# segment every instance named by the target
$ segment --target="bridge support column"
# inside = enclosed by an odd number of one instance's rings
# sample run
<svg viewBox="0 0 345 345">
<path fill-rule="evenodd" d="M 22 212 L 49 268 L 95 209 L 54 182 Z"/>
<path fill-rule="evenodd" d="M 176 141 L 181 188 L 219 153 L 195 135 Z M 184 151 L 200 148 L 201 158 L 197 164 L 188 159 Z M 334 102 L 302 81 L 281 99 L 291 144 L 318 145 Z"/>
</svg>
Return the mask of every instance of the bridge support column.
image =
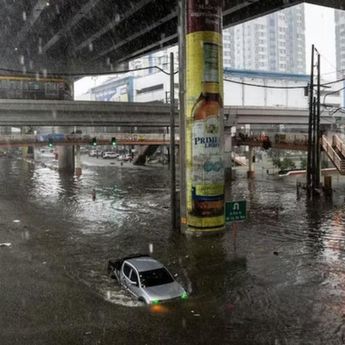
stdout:
<svg viewBox="0 0 345 345">
<path fill-rule="evenodd" d="M 22 148 L 22 152 L 23 158 L 35 159 L 34 158 L 34 147 L 32 146 L 27 146 Z M 33 134 L 33 129 L 30 127 L 26 127 L 28 126 L 21 128 L 21 132 L 25 134 Z"/>
<path fill-rule="evenodd" d="M 74 155 L 74 147 L 72 146 L 65 146 L 59 145 L 61 146 L 57 146 L 58 160 L 58 170 L 63 172 L 70 173 L 74 173 L 75 166 Z M 55 133 L 63 133 L 68 134 L 72 132 L 74 128 L 68 127 L 56 127 L 54 130 Z"/>
<path fill-rule="evenodd" d="M 186 37 L 185 114 L 185 137 L 180 136 L 185 145 L 185 153 L 184 162 L 186 169 L 186 226 L 184 232 L 189 235 L 197 236 L 224 232 L 225 227 L 224 206 L 224 168 L 223 97 L 222 33 L 222 0 L 187 0 L 186 5 Z"/>
<path fill-rule="evenodd" d="M 74 146 L 57 146 L 58 158 L 58 170 L 63 172 L 70 173 L 74 173 L 75 167 L 74 150 Z M 71 78 L 65 78 L 65 91 L 64 100 L 74 100 L 74 80 Z M 69 134 L 74 131 L 74 127 L 57 127 L 56 130 L 57 133 L 62 133 Z"/>
<path fill-rule="evenodd" d="M 255 158 L 253 147 L 250 146 L 249 149 L 248 165 L 247 178 L 254 178 L 255 176 L 255 172 L 254 168 Z"/>
<path fill-rule="evenodd" d="M 331 194 L 332 192 L 332 176 L 328 175 L 325 175 L 324 178 L 324 192 L 327 194 Z"/>
<path fill-rule="evenodd" d="M 75 162 L 75 175 L 77 176 L 81 176 L 82 174 L 81 160 L 80 149 L 80 145 L 76 145 L 75 147 L 74 145 Z"/>
<path fill-rule="evenodd" d="M 75 168 L 74 159 L 74 147 L 72 146 L 59 146 L 57 147 L 58 157 L 58 170 L 61 171 L 70 173 L 74 173 L 74 166 Z"/>
</svg>

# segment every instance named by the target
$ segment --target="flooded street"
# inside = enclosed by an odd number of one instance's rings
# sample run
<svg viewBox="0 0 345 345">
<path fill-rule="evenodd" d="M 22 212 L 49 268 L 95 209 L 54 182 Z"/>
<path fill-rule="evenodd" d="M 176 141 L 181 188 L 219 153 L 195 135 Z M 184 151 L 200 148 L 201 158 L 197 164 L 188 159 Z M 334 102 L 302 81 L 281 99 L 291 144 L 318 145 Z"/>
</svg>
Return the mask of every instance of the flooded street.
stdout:
<svg viewBox="0 0 345 345">
<path fill-rule="evenodd" d="M 296 178 L 271 176 L 258 173 L 255 180 L 247 181 L 244 170 L 239 172 L 231 187 L 233 200 L 247 199 L 248 220 L 239 224 L 236 235 L 229 226 L 222 237 L 190 239 L 171 231 L 169 203 L 169 168 L 131 168 L 108 166 L 85 166 L 81 178 L 61 174 L 49 168 L 15 159 L 0 158 L 0 243 L 12 243 L 0 248 L 0 344 L 264 344 L 345 344 L 345 220 L 344 211 L 345 181 L 333 176 L 334 196 L 329 200 L 322 199 L 308 203 L 303 195 L 298 199 L 296 195 Z M 106 274 L 107 259 L 138 253 L 147 253 L 164 263 L 190 293 L 190 299 L 151 307 L 145 306 L 120 289 L 119 285 Z M 96 199 L 92 200 L 92 189 L 96 189 Z"/>
</svg>

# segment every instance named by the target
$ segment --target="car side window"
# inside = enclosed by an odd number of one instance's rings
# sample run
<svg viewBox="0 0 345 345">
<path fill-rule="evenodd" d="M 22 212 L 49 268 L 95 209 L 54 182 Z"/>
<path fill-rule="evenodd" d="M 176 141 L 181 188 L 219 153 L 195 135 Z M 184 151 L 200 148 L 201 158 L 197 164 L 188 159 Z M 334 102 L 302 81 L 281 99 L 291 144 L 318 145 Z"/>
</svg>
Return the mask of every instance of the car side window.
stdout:
<svg viewBox="0 0 345 345">
<path fill-rule="evenodd" d="M 134 282 L 138 285 L 139 281 L 138 276 L 135 270 L 133 269 L 130 276 L 130 280 Z"/>
<path fill-rule="evenodd" d="M 125 263 L 124 265 L 123 272 L 125 276 L 129 279 L 130 276 L 131 268 L 129 265 Z"/>
</svg>

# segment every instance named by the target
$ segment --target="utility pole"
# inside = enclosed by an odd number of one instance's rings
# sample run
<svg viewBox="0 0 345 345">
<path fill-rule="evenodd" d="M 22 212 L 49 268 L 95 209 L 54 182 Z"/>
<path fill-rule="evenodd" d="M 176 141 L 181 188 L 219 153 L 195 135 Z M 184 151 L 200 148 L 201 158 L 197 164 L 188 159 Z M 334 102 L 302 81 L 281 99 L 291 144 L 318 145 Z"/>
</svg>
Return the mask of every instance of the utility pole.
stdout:
<svg viewBox="0 0 345 345">
<path fill-rule="evenodd" d="M 307 192 L 309 198 L 310 194 L 313 187 L 312 186 L 312 133 L 313 127 L 312 129 L 313 119 L 313 99 L 314 77 L 314 45 L 312 45 L 311 64 L 311 71 L 309 89 L 309 111 L 308 134 L 308 144 L 307 167 Z"/>
<path fill-rule="evenodd" d="M 320 163 L 321 151 L 320 144 L 321 140 L 320 125 L 320 96 L 321 98 L 320 91 L 320 85 L 321 81 L 320 74 L 320 55 L 318 52 L 317 66 L 318 70 L 317 77 L 317 95 L 316 124 L 316 134 L 317 132 L 316 139 L 316 162 L 315 183 L 315 187 L 318 188 L 320 187 L 320 170 L 321 168 Z"/>
<path fill-rule="evenodd" d="M 174 79 L 174 54 L 170 52 L 170 162 L 171 184 L 171 189 L 170 193 L 171 203 L 171 221 L 173 230 L 177 229 L 176 228 L 176 183 L 175 150 L 175 112 Z"/>
<path fill-rule="evenodd" d="M 311 191 L 313 194 L 316 187 L 316 146 L 317 142 L 316 123 L 316 110 L 317 106 L 316 102 L 317 102 L 315 95 L 313 98 L 313 116 L 312 121 L 313 123 L 312 128 L 313 126 L 312 137 L 312 167 L 311 171 L 312 189 Z"/>
<path fill-rule="evenodd" d="M 309 113 L 308 136 L 308 149 L 307 172 L 307 193 L 308 197 L 316 195 L 316 190 L 320 185 L 320 154 L 321 156 L 320 147 L 320 55 L 316 48 L 312 44 L 311 65 L 311 72 L 309 88 Z M 314 97 L 314 70 L 317 66 L 317 93 Z M 314 66 L 314 56 L 317 52 L 317 64 Z"/>
<path fill-rule="evenodd" d="M 178 54 L 179 64 L 179 161 L 180 169 L 179 192 L 180 196 L 179 211 L 180 218 L 179 222 L 180 232 L 185 232 L 187 220 L 187 207 L 186 202 L 187 198 L 186 193 L 186 165 L 184 160 L 186 153 L 186 147 L 185 143 L 186 129 L 185 102 L 185 92 L 186 88 L 185 86 L 186 52 L 186 44 L 185 40 L 186 34 L 186 14 L 187 0 L 178 0 L 178 27 L 179 33 L 178 38 L 179 56 Z"/>
</svg>

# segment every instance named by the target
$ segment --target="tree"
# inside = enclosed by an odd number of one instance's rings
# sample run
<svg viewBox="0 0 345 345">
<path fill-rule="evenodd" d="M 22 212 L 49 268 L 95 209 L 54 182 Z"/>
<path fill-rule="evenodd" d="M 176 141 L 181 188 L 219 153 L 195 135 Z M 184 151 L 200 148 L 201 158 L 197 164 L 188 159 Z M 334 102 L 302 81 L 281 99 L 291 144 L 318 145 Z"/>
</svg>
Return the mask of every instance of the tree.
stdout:
<svg viewBox="0 0 345 345">
<path fill-rule="evenodd" d="M 279 157 L 274 157 L 272 160 L 273 165 L 279 169 L 282 170 L 289 170 L 296 169 L 296 165 L 292 159 L 286 157 L 282 160 L 281 161 Z"/>
<path fill-rule="evenodd" d="M 289 170 L 296 169 L 296 165 L 294 161 L 292 159 L 288 158 L 284 158 L 282 162 L 281 169 L 284 170 Z"/>
<path fill-rule="evenodd" d="M 301 157 L 300 164 L 300 168 L 302 169 L 306 169 L 307 165 L 307 160 L 304 156 L 302 159 Z"/>
<path fill-rule="evenodd" d="M 276 168 L 281 169 L 281 164 L 282 164 L 279 157 L 274 157 L 273 159 L 272 157 L 272 162 L 273 166 L 278 167 Z"/>
</svg>

